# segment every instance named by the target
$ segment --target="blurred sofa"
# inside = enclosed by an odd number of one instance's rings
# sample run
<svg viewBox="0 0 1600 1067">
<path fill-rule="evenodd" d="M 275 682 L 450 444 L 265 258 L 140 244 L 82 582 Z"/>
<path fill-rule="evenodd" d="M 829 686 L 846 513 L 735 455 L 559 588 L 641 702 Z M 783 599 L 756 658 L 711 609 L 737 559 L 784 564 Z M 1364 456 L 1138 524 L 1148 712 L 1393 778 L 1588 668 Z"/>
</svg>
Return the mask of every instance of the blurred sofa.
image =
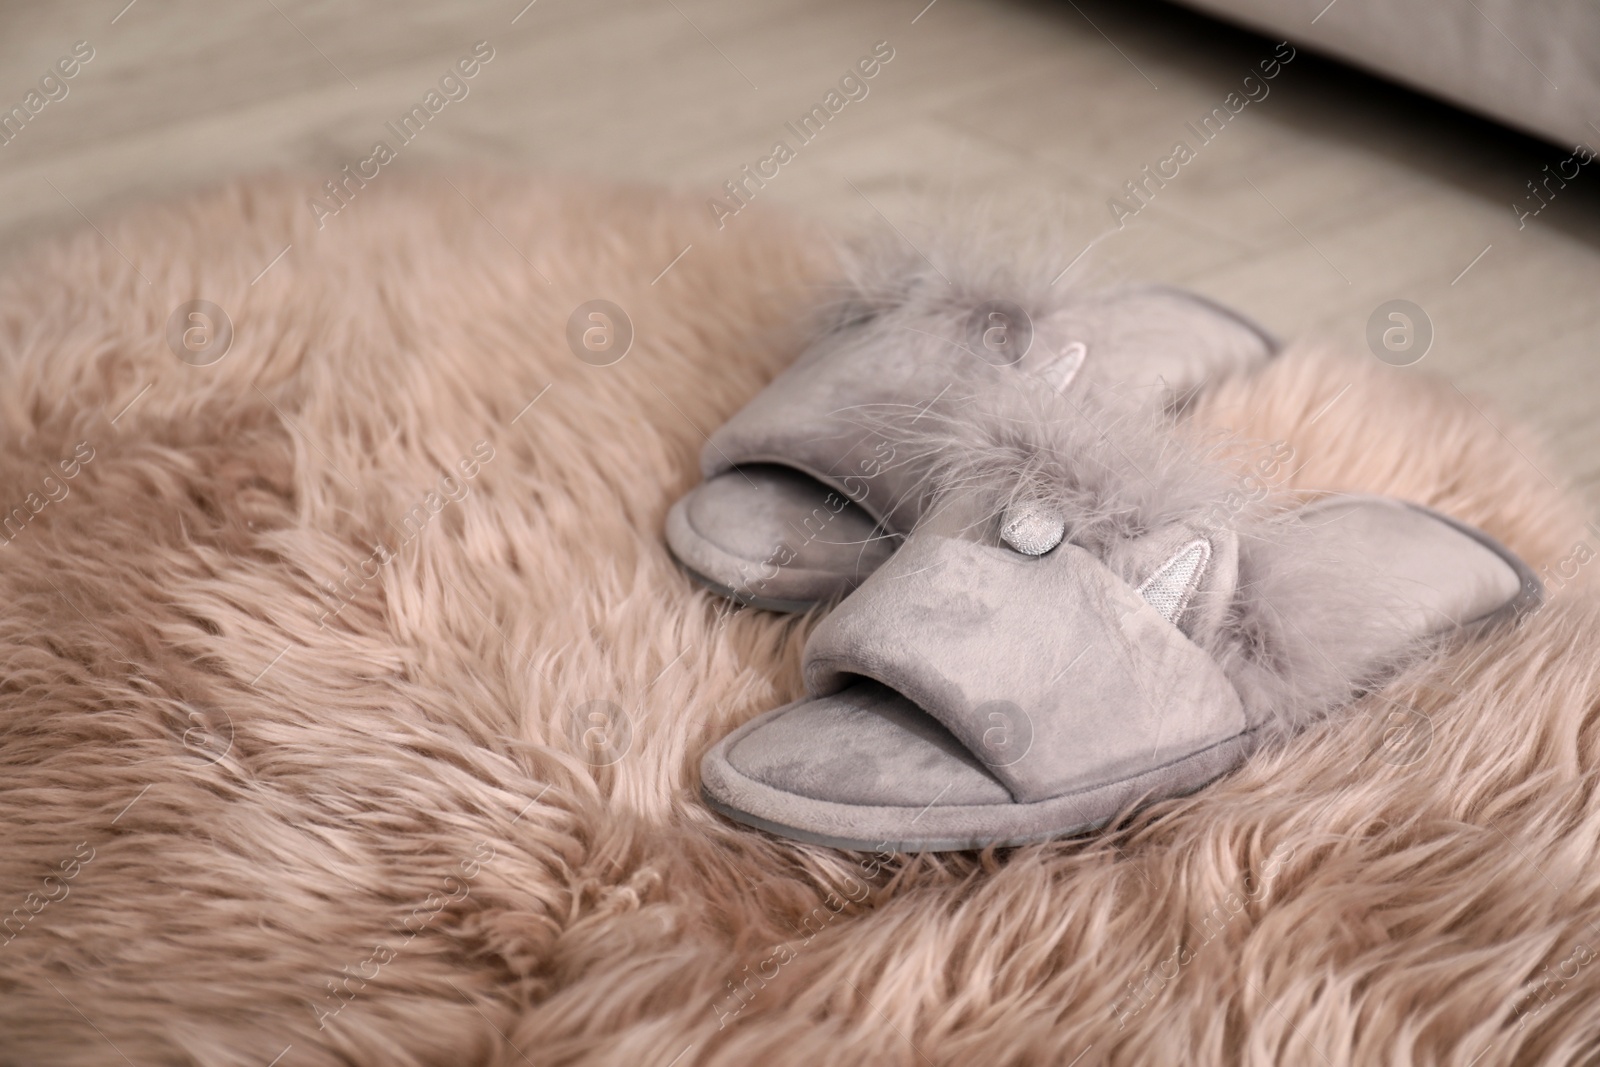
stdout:
<svg viewBox="0 0 1600 1067">
<path fill-rule="evenodd" d="M 1600 0 L 1332 0 L 1180 0 L 1187 5 L 1305 48 L 1329 55 L 1566 147 L 1600 145 Z"/>
</svg>

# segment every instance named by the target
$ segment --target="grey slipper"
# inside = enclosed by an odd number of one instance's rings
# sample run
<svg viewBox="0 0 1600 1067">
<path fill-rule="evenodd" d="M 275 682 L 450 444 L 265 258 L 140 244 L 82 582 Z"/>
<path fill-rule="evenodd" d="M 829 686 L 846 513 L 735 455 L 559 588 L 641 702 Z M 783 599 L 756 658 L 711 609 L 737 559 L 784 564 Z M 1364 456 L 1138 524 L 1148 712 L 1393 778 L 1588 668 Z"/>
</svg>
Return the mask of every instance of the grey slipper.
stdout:
<svg viewBox="0 0 1600 1067">
<path fill-rule="evenodd" d="M 1521 560 L 1486 534 L 1420 506 L 1380 497 L 1335 496 L 1258 521 L 1188 506 L 1166 516 L 1147 510 L 1129 526 L 1109 509 L 1073 517 L 1056 501 L 1015 503 L 997 519 L 927 524 L 815 630 L 804 655 L 807 698 L 757 717 L 717 743 L 702 760 L 703 792 L 713 808 L 738 821 L 801 840 L 845 848 L 934 851 L 1018 844 L 1096 828 L 1130 805 L 1188 793 L 1229 770 L 1261 744 L 1347 702 L 1450 634 L 1508 619 L 1539 600 L 1539 581 Z"/>
<path fill-rule="evenodd" d="M 765 609 L 796 612 L 849 592 L 888 558 L 921 513 L 924 469 L 869 423 L 877 412 L 914 414 L 955 389 L 979 393 L 1018 379 L 1070 405 L 1086 389 L 1112 389 L 1130 403 L 1158 407 L 1182 403 L 1207 381 L 1262 364 L 1276 349 L 1271 337 L 1244 319 L 1192 293 L 1152 285 L 1091 294 L 1066 293 L 1041 283 L 1012 303 L 990 297 L 1005 290 L 992 280 L 961 286 L 936 275 L 901 272 L 896 278 L 860 283 L 838 318 L 796 362 L 710 437 L 701 457 L 704 482 L 671 507 L 664 532 L 671 551 L 695 578 L 722 594 Z"/>
</svg>

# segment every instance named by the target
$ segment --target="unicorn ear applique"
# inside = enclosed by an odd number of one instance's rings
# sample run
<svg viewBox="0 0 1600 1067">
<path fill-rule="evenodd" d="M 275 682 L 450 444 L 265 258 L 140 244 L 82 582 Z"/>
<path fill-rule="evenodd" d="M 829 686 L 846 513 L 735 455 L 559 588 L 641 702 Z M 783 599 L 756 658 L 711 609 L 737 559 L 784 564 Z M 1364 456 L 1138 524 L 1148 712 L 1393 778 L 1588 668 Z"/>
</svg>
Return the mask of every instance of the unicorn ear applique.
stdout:
<svg viewBox="0 0 1600 1067">
<path fill-rule="evenodd" d="M 1177 625 L 1205 573 L 1212 554 L 1211 541 L 1202 538 L 1193 540 L 1184 545 L 1138 586 L 1136 592 L 1168 622 Z"/>
<path fill-rule="evenodd" d="M 1083 368 L 1088 355 L 1087 345 L 1081 341 L 1074 341 L 1067 344 L 1049 358 L 1035 373 L 1059 394 L 1068 390 Z"/>
</svg>

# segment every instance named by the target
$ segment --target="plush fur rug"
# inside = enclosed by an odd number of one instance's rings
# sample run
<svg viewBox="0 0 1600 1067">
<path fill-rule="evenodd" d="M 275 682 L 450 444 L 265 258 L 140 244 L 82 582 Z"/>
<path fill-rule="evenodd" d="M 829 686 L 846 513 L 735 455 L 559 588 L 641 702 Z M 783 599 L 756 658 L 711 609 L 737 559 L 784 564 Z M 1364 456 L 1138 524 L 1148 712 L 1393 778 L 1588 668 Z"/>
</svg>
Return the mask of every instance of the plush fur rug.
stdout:
<svg viewBox="0 0 1600 1067">
<path fill-rule="evenodd" d="M 697 797 L 698 755 L 733 724 L 798 693 L 798 657 L 811 620 L 728 611 L 675 568 L 660 540 L 665 508 L 693 483 L 702 437 L 795 354 L 794 318 L 826 281 L 830 254 L 804 227 L 748 212 L 718 232 L 700 203 L 645 192 L 452 174 L 452 183 L 383 176 L 317 231 L 306 181 L 262 180 L 83 231 L 26 252 L 0 275 L 0 598 L 0 1062 L 8 1065 L 669 1064 L 1562 1063 L 1600 1058 L 1600 814 L 1596 595 L 1586 591 L 1592 540 L 1554 465 L 1485 403 L 1415 371 L 1300 350 L 1208 397 L 1198 417 L 1264 442 L 1249 458 L 1265 482 L 1407 495 L 1486 527 L 1553 578 L 1550 604 L 1517 631 L 1467 645 L 1202 790 L 1090 837 L 996 854 L 878 858 L 783 842 L 714 817 Z M 597 298 L 625 308 L 637 336 L 624 359 L 607 367 L 577 359 L 566 338 L 572 309 Z M 194 297 L 225 309 L 234 337 L 219 362 L 204 320 L 168 319 Z"/>
</svg>

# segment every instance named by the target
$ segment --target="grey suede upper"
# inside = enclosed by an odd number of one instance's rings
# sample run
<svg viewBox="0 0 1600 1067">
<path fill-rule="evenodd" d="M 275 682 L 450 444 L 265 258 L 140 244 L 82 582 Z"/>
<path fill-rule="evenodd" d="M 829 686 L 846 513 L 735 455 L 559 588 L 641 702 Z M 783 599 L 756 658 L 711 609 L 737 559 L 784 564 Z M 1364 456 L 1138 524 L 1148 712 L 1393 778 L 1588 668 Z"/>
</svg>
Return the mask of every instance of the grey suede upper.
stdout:
<svg viewBox="0 0 1600 1067">
<path fill-rule="evenodd" d="M 806 650 L 805 676 L 810 691 L 827 696 L 863 675 L 897 690 L 945 726 L 1022 803 L 1108 782 L 1191 753 L 1244 731 L 1247 724 L 1236 692 L 1216 663 L 1099 561 L 1075 545 L 1063 544 L 1048 556 L 1032 557 L 973 541 L 917 535 L 814 632 Z"/>
</svg>

